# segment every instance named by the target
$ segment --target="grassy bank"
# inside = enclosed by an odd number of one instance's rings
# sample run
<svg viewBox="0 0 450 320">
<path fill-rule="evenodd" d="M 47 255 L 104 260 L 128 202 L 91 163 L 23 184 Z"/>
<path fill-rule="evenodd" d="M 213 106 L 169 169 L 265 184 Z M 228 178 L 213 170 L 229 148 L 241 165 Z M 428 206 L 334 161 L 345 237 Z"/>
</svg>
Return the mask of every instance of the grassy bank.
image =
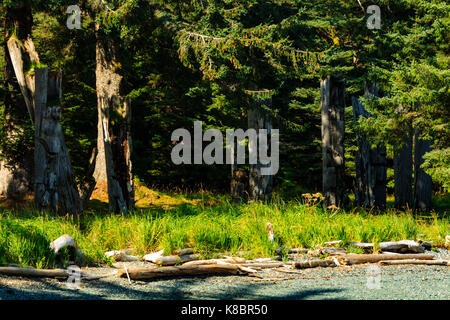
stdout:
<svg viewBox="0 0 450 320">
<path fill-rule="evenodd" d="M 177 248 L 192 247 L 204 257 L 208 258 L 226 252 L 232 255 L 239 254 L 249 257 L 268 257 L 274 255 L 274 250 L 280 246 L 310 248 L 330 240 L 371 242 L 391 241 L 405 239 L 419 239 L 430 240 L 439 245 L 443 245 L 445 236 L 450 233 L 450 226 L 448 215 L 444 212 L 439 215 L 415 216 L 410 213 L 392 210 L 379 214 L 368 213 L 363 210 L 328 212 L 324 212 L 320 207 L 308 206 L 300 201 L 293 200 L 288 202 L 276 201 L 271 204 L 254 204 L 233 206 L 225 201 L 207 206 L 201 199 L 197 202 L 190 200 L 180 201 L 169 207 L 150 207 L 136 211 L 126 216 L 91 212 L 78 219 L 63 217 L 55 217 L 25 209 L 8 210 L 0 209 L 0 264 L 13 263 L 28 266 L 42 268 L 54 267 L 58 260 L 49 250 L 49 243 L 63 234 L 68 234 L 74 237 L 80 248 L 88 257 L 90 261 L 97 263 L 105 261 L 103 253 L 110 250 L 133 248 L 136 254 L 144 254 L 163 249 L 168 253 Z M 265 228 L 267 222 L 272 222 L 276 235 L 274 243 L 269 242 Z"/>
</svg>

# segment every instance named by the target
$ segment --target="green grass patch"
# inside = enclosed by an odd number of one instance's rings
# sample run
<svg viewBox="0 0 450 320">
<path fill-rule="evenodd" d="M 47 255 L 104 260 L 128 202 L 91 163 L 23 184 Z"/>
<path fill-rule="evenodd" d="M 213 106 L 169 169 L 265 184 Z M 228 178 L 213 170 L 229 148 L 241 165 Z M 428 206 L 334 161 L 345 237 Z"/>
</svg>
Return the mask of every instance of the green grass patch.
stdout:
<svg viewBox="0 0 450 320">
<path fill-rule="evenodd" d="M 225 201 L 217 205 L 207 206 L 183 203 L 169 210 L 158 208 L 137 210 L 127 216 L 101 213 L 88 213 L 78 219 L 63 217 L 56 217 L 30 210 L 0 210 L 0 264 L 13 263 L 31 267 L 48 268 L 58 266 L 58 260 L 49 249 L 49 243 L 65 233 L 74 237 L 79 247 L 93 263 L 107 262 L 103 253 L 107 251 L 130 248 L 140 255 L 163 249 L 168 254 L 179 248 L 191 247 L 204 258 L 216 257 L 224 253 L 231 255 L 239 255 L 249 258 L 274 256 L 277 248 L 281 246 L 288 248 L 314 248 L 326 241 L 343 240 L 343 245 L 350 241 L 371 242 L 394 241 L 404 239 L 418 239 L 429 240 L 438 245 L 444 245 L 445 235 L 450 233 L 449 219 L 446 214 L 422 216 L 391 210 L 381 214 L 372 214 L 363 210 L 341 211 L 333 215 L 316 206 L 307 206 L 300 201 L 294 200 L 286 202 L 278 200 L 270 204 L 257 203 L 253 204 L 234 206 Z M 265 230 L 267 221 L 274 225 L 275 239 L 273 243 L 269 241 Z"/>
</svg>

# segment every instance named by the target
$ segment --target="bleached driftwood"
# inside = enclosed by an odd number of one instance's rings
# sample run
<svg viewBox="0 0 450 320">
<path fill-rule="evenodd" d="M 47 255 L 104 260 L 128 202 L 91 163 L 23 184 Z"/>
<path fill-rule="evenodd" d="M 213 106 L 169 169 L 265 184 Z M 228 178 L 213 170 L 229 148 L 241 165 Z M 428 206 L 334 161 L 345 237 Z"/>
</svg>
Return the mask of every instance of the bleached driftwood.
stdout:
<svg viewBox="0 0 450 320">
<path fill-rule="evenodd" d="M 60 278 L 65 278 L 69 277 L 69 271 L 62 269 L 33 269 L 13 267 L 0 267 L 0 274 L 11 276 L 32 277 L 37 277 Z"/>
<path fill-rule="evenodd" d="M 323 267 L 334 267 L 338 265 L 332 260 L 312 260 L 310 261 L 302 261 L 296 262 L 292 264 L 292 267 L 298 269 L 310 268 Z"/>
<path fill-rule="evenodd" d="M 145 255 L 143 258 L 144 260 L 149 262 L 156 263 L 156 260 L 161 257 L 164 252 L 164 250 L 160 250 L 160 251 Z"/>
<path fill-rule="evenodd" d="M 425 251 L 423 246 L 412 240 L 400 240 L 402 241 L 392 242 L 381 242 L 379 245 L 380 249 L 384 251 L 391 251 L 404 253 L 405 252 L 422 253 Z"/>
<path fill-rule="evenodd" d="M 210 265 L 192 265 L 188 266 L 184 265 L 179 266 L 146 268 L 132 269 L 127 271 L 123 269 L 118 271 L 117 276 L 124 279 L 128 275 L 130 279 L 146 279 L 170 277 L 181 276 L 206 275 L 227 274 L 235 275 L 242 274 L 248 274 L 249 272 L 237 265 L 231 264 L 214 264 Z"/>
<path fill-rule="evenodd" d="M 338 256 L 337 259 L 340 264 L 345 265 L 359 264 L 368 263 L 376 263 L 380 261 L 395 260 L 415 259 L 424 260 L 432 260 L 434 257 L 434 255 L 428 254 L 403 254 L 399 255 L 387 254 L 349 254 L 347 255 Z"/>
<path fill-rule="evenodd" d="M 228 257 L 230 258 L 220 259 L 200 260 L 196 260 L 187 262 L 182 265 L 188 266 L 186 265 L 202 265 L 221 264 L 241 264 L 246 262 L 247 261 L 243 258 L 235 257 Z"/>
<path fill-rule="evenodd" d="M 155 260 L 155 263 L 159 265 L 168 266 L 185 263 L 186 262 L 197 260 L 199 259 L 199 256 L 195 254 L 186 254 L 188 255 L 176 256 L 178 255 L 170 256 L 161 256 Z"/>
<path fill-rule="evenodd" d="M 449 261 L 445 260 L 422 260 L 410 259 L 406 259 L 404 260 L 394 260 L 380 261 L 379 264 L 382 265 L 402 265 L 406 264 L 425 265 L 449 265 Z"/>
<path fill-rule="evenodd" d="M 425 251 L 423 246 L 416 242 L 412 240 L 403 240 L 395 242 L 383 242 L 379 243 L 379 248 L 383 251 L 397 252 L 404 253 L 422 253 Z M 373 249 L 374 245 L 373 243 L 350 242 L 347 244 L 363 249 Z"/>
<path fill-rule="evenodd" d="M 126 249 L 122 250 L 118 250 L 106 252 L 105 255 L 106 257 L 113 258 L 115 261 L 120 262 L 131 262 L 140 260 L 140 257 L 131 255 L 128 255 L 132 252 L 131 251 L 130 249 Z"/>
<path fill-rule="evenodd" d="M 57 253 L 63 248 L 67 247 L 71 247 L 76 248 L 76 243 L 74 239 L 70 236 L 66 234 L 62 236 L 53 241 L 50 245 L 50 248 L 56 253 Z"/>
<path fill-rule="evenodd" d="M 326 242 L 323 244 L 329 246 L 332 245 L 337 245 L 343 242 L 341 241 L 343 240 L 338 240 L 336 241 L 332 241 Z"/>
</svg>

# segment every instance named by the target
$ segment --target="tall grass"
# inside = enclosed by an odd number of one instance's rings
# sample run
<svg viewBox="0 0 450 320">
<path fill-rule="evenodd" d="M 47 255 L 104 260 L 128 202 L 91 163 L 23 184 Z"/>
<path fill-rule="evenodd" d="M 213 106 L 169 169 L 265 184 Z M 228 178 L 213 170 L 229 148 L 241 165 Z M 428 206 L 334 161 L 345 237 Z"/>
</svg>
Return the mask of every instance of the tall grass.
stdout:
<svg viewBox="0 0 450 320">
<path fill-rule="evenodd" d="M 439 218 L 435 216 L 415 218 L 412 214 L 390 210 L 382 214 L 372 214 L 362 210 L 354 210 L 350 212 L 339 211 L 332 216 L 321 208 L 316 206 L 308 206 L 298 201 L 285 202 L 278 200 L 270 204 L 254 204 L 233 206 L 228 203 L 207 207 L 182 204 L 171 210 L 153 209 L 137 210 L 127 216 L 98 213 L 85 215 L 78 219 L 63 217 L 55 217 L 27 210 L 10 211 L 6 210 L 0 211 L 0 264 L 12 263 L 40 268 L 53 267 L 58 264 L 58 260 L 49 249 L 49 243 L 65 233 L 74 237 L 79 247 L 93 263 L 105 262 L 104 252 L 117 249 L 130 248 L 140 255 L 163 249 L 168 254 L 178 248 L 191 247 L 205 258 L 215 257 L 224 253 L 232 255 L 238 254 L 248 258 L 273 256 L 275 251 L 279 246 L 312 248 L 326 241 L 343 240 L 343 244 L 349 241 L 372 242 L 392 241 L 404 239 L 419 239 L 430 240 L 439 245 L 443 245 L 445 236 L 450 233 L 450 225 L 447 215 Z M 275 239 L 272 244 L 268 239 L 265 228 L 268 221 L 274 225 Z"/>
</svg>

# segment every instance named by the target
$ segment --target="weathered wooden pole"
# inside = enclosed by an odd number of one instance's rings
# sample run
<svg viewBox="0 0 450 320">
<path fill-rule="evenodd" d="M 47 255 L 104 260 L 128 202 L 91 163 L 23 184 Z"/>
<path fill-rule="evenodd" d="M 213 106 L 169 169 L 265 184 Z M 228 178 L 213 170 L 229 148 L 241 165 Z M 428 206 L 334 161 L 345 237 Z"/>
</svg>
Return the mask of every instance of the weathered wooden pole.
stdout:
<svg viewBox="0 0 450 320">
<path fill-rule="evenodd" d="M 356 182 L 355 201 L 357 205 L 365 207 L 376 207 L 382 209 L 386 208 L 386 181 L 387 177 L 386 168 L 386 149 L 383 145 L 372 148 L 370 144 L 364 136 L 365 135 L 357 134 L 358 144 L 358 150 L 355 159 Z M 365 108 L 361 100 L 352 96 L 353 113 L 354 121 L 357 122 L 360 117 L 367 118 L 371 116 L 369 112 Z M 378 96 L 378 91 L 375 85 L 366 87 L 365 97 Z"/>
<path fill-rule="evenodd" d="M 322 79 L 320 84 L 321 96 L 322 139 L 323 161 L 323 193 L 325 198 L 324 203 L 325 207 L 333 205 L 340 207 L 344 204 L 345 189 L 344 176 L 345 178 L 344 144 L 345 122 L 344 116 L 345 106 L 345 85 L 343 80 L 333 76 L 329 76 L 325 79 Z"/>
<path fill-rule="evenodd" d="M 399 209 L 406 208 L 413 208 L 412 195 L 412 172 L 413 168 L 412 159 L 412 151 L 413 141 L 411 131 L 408 131 L 403 144 L 400 148 L 394 148 L 394 176 L 395 184 L 394 188 L 395 200 L 395 207 Z"/>
<path fill-rule="evenodd" d="M 418 130 L 416 131 L 414 141 L 414 210 L 428 211 L 431 209 L 432 191 L 432 181 L 431 176 L 427 174 L 421 166 L 424 162 L 423 155 L 431 150 L 432 141 L 420 139 Z"/>
<path fill-rule="evenodd" d="M 51 211 L 58 211 L 63 214 L 67 213 L 76 215 L 82 213 L 82 205 L 81 201 L 72 171 L 70 160 L 60 123 L 60 107 L 56 105 L 52 106 L 46 105 L 51 101 L 61 102 L 61 75 L 57 73 L 53 73 L 49 75 L 47 68 L 35 68 L 34 75 L 29 75 L 29 83 L 34 84 L 33 90 L 35 121 L 35 150 L 34 154 L 35 186 L 34 190 L 35 204 L 39 209 L 48 209 Z"/>
<path fill-rule="evenodd" d="M 96 83 L 98 107 L 98 134 L 96 162 L 94 176 L 97 187 L 107 189 L 110 211 L 117 213 L 125 213 L 134 206 L 134 187 L 131 158 L 131 101 L 122 94 L 123 76 L 117 71 L 119 45 L 96 24 L 96 35 L 97 39 L 96 50 Z"/>
<path fill-rule="evenodd" d="M 33 64 L 39 67 L 40 61 L 30 34 L 26 34 L 20 40 L 16 35 L 12 35 L 7 42 L 8 51 L 14 71 L 31 118 L 34 124 L 35 133 L 34 168 L 34 192 L 35 204 L 38 209 L 47 209 L 51 211 L 58 211 L 63 214 L 67 213 L 77 215 L 82 212 L 82 206 L 73 174 L 68 151 L 66 147 L 60 122 L 59 105 L 62 97 L 61 86 L 61 74 L 49 74 L 47 68 L 36 67 L 31 70 L 26 69 Z M 50 106 L 46 105 L 54 101 L 58 105 Z M 17 31 L 17 35 L 23 32 Z"/>
<path fill-rule="evenodd" d="M 272 120 L 270 114 L 265 108 L 272 108 L 272 103 L 271 92 L 268 90 L 260 90 L 256 91 L 246 91 L 250 96 L 250 107 L 248 113 L 248 129 L 256 129 L 257 135 L 260 129 L 264 129 L 267 130 L 267 146 L 271 146 L 272 126 Z M 272 198 L 273 179 L 273 175 L 262 175 L 260 170 L 265 167 L 269 167 L 271 164 L 262 164 L 259 153 L 257 159 L 257 164 L 250 164 L 249 175 L 249 195 L 251 200 L 256 201 L 268 201 Z M 249 152 L 257 152 L 257 146 L 249 146 Z M 258 134 L 257 145 L 259 146 L 261 142 L 260 138 Z"/>
</svg>

